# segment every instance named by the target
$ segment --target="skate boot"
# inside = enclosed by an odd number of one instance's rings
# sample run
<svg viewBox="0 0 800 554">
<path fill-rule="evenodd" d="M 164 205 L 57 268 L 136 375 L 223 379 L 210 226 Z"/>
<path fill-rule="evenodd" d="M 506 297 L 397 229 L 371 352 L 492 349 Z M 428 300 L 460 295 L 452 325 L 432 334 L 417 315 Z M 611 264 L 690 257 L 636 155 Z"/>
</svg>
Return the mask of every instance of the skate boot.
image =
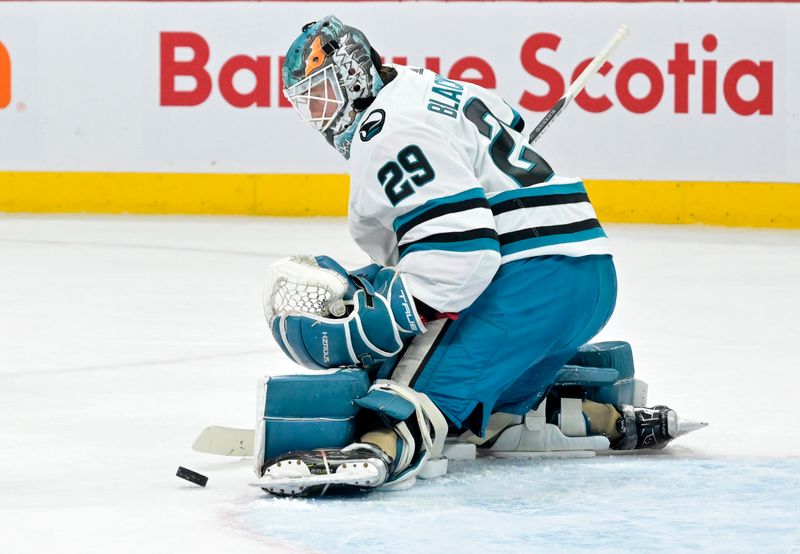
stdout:
<svg viewBox="0 0 800 554">
<path fill-rule="evenodd" d="M 617 429 L 622 437 L 611 443 L 611 448 L 617 450 L 650 449 L 662 449 L 672 440 L 680 436 L 708 425 L 707 423 L 680 419 L 675 411 L 665 406 L 657 406 L 650 408 L 623 405 L 615 407 L 622 415 L 617 421 Z"/>
<path fill-rule="evenodd" d="M 390 473 L 391 459 L 379 448 L 371 444 L 361 443 L 354 443 L 339 449 L 321 449 L 290 452 L 267 462 L 262 476 L 256 484 L 265 491 L 278 496 L 289 496 L 312 497 L 328 495 L 342 495 L 368 492 L 385 483 Z"/>
</svg>

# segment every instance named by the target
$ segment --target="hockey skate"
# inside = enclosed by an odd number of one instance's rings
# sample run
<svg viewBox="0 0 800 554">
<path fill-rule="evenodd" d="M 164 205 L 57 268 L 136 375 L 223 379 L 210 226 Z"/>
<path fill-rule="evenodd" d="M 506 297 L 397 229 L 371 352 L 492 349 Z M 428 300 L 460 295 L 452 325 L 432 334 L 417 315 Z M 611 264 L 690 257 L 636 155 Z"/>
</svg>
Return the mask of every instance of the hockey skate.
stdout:
<svg viewBox="0 0 800 554">
<path fill-rule="evenodd" d="M 535 410 L 530 411 L 523 417 L 500 413 L 493 414 L 487 429 L 489 440 L 476 437 L 468 432 L 457 439 L 472 442 L 480 446 L 479 453 L 496 457 L 589 457 L 601 452 L 664 448 L 672 440 L 693 431 L 708 426 L 705 422 L 680 419 L 675 411 L 665 406 L 657 406 L 650 408 L 628 405 L 617 405 L 583 402 L 579 399 L 561 398 L 560 409 L 546 416 L 546 401 Z M 598 427 L 596 417 L 604 411 L 608 413 L 607 422 Z M 588 411 L 593 414 L 590 421 Z"/>
<path fill-rule="evenodd" d="M 274 495 L 283 496 L 315 497 L 327 495 L 344 495 L 368 492 L 385 483 L 390 473 L 391 459 L 373 444 L 354 443 L 341 449 L 320 449 L 290 452 L 266 463 L 262 478 L 253 484 Z"/>
<path fill-rule="evenodd" d="M 622 437 L 611 443 L 611 448 L 615 450 L 656 449 L 664 448 L 668 443 L 674 439 L 690 432 L 708 426 L 706 422 L 687 420 L 679 418 L 675 411 L 665 406 L 657 406 L 650 408 L 622 405 L 616 407 L 621 415 L 617 422 L 617 429 Z"/>
</svg>

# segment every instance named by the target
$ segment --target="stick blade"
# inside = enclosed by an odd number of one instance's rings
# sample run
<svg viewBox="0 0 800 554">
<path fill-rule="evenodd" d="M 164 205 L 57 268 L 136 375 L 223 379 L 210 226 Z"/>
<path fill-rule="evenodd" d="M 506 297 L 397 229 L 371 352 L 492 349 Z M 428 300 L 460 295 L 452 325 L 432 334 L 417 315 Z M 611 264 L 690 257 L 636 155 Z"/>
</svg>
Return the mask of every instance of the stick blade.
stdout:
<svg viewBox="0 0 800 554">
<path fill-rule="evenodd" d="M 254 429 L 243 429 L 219 426 L 211 426 L 204 429 L 195 440 L 192 446 L 193 450 L 200 452 L 219 455 L 248 457 L 253 456 L 254 444 Z"/>
</svg>

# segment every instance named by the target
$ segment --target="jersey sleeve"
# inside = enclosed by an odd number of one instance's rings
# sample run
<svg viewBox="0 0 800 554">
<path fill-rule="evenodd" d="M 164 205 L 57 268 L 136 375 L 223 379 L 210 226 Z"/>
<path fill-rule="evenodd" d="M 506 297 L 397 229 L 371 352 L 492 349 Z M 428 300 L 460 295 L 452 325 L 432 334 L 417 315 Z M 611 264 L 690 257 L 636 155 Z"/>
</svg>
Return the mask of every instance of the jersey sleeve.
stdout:
<svg viewBox="0 0 800 554">
<path fill-rule="evenodd" d="M 491 210 L 483 189 L 471 169 L 471 162 L 441 134 L 423 126 L 405 126 L 402 130 L 384 136 L 372 146 L 361 167 L 352 174 L 350 226 L 352 236 L 361 247 L 383 265 L 395 265 L 397 270 L 405 274 L 413 297 L 441 312 L 459 312 L 473 303 L 492 280 L 500 264 L 499 240 Z"/>
</svg>

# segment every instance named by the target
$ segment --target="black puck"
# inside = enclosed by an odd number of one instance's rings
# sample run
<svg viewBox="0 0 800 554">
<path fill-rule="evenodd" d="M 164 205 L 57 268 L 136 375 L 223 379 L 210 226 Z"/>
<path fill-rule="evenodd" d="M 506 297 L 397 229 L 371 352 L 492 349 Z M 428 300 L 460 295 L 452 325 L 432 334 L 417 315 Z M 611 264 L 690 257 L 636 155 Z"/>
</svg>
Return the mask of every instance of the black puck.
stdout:
<svg viewBox="0 0 800 554">
<path fill-rule="evenodd" d="M 177 471 L 176 476 L 203 487 L 205 487 L 208 481 L 208 477 L 184 467 L 179 466 Z"/>
</svg>

